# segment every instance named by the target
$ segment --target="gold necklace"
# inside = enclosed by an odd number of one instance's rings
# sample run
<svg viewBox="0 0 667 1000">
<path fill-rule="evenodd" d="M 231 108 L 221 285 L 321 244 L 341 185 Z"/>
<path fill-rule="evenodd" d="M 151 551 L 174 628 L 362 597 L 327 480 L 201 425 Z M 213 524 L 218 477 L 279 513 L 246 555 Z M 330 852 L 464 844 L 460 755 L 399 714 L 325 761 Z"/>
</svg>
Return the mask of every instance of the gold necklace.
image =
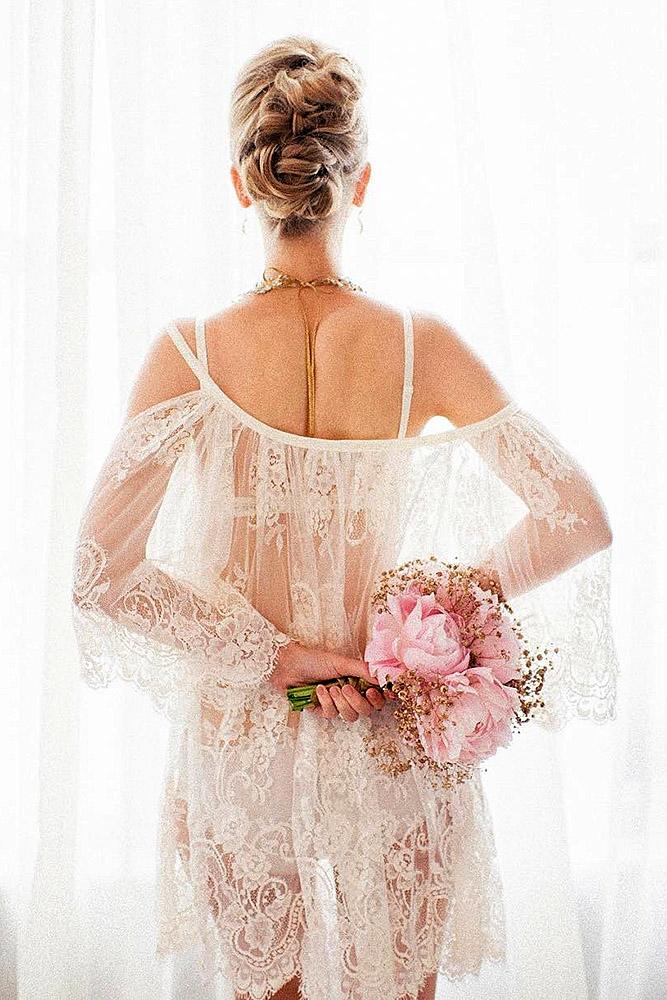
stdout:
<svg viewBox="0 0 667 1000">
<path fill-rule="evenodd" d="M 303 288 L 311 288 L 328 285 L 338 287 L 346 287 L 355 291 L 366 292 L 362 287 L 343 276 L 328 276 L 306 280 L 302 280 L 280 271 L 272 278 L 267 278 L 267 271 L 279 269 L 270 267 L 264 270 L 262 278 L 251 291 L 257 294 L 262 294 L 283 287 L 297 287 L 299 303 L 304 318 L 305 332 L 305 346 L 307 381 L 307 436 L 315 436 L 315 340 L 318 324 L 311 331 L 309 327 L 308 318 L 301 300 L 301 292 Z"/>
<path fill-rule="evenodd" d="M 339 287 L 347 287 L 355 291 L 365 291 L 361 286 L 342 276 L 329 276 L 305 280 L 298 279 L 281 271 L 273 278 L 266 278 L 267 270 L 278 270 L 270 267 L 264 270 L 262 278 L 251 291 L 261 294 L 279 287 L 313 287 L 323 285 L 333 285 Z"/>
</svg>

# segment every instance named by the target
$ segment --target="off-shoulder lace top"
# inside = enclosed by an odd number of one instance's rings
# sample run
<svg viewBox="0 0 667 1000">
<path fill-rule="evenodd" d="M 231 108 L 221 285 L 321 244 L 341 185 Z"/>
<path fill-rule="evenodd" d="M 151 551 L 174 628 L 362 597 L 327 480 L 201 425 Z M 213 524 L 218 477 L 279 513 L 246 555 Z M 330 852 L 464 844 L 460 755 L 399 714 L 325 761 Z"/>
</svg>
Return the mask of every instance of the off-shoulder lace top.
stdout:
<svg viewBox="0 0 667 1000">
<path fill-rule="evenodd" d="M 204 323 L 196 319 L 196 353 L 190 349 L 175 321 L 164 327 L 199 380 L 199 388 L 157 404 L 125 421 L 109 450 L 82 515 L 73 567 L 72 610 L 84 679 L 97 687 L 121 677 L 137 686 L 169 720 L 172 736 L 161 821 L 158 955 L 196 947 L 206 976 L 218 974 L 245 996 L 263 1000 L 298 973 L 307 1000 L 405 1000 L 435 968 L 452 979 L 505 957 L 504 915 L 491 824 L 480 775 L 454 790 L 442 790 L 416 769 L 391 778 L 376 767 L 363 738 L 371 726 L 390 742 L 396 735 L 390 704 L 355 723 L 288 711 L 287 699 L 268 681 L 280 647 L 292 640 L 361 658 L 368 636 L 370 598 L 380 571 L 420 555 L 493 566 L 528 641 L 559 648 L 536 725 L 556 730 L 575 717 L 601 722 L 613 717 L 618 667 L 610 620 L 611 535 L 604 505 L 585 471 L 542 422 L 514 401 L 474 425 L 406 437 L 412 389 L 413 328 L 411 310 L 404 308 L 405 376 L 395 439 L 328 439 L 297 435 L 268 425 L 244 410 L 210 377 Z"/>
</svg>

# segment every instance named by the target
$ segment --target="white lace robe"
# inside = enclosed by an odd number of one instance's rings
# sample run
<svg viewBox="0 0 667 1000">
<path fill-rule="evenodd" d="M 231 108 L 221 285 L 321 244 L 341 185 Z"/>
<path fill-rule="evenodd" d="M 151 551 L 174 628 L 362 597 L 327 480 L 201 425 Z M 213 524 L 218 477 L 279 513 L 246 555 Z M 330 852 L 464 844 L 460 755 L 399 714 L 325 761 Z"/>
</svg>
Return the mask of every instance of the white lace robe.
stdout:
<svg viewBox="0 0 667 1000">
<path fill-rule="evenodd" d="M 380 726 L 389 740 L 395 734 L 391 703 L 354 723 L 288 710 L 287 698 L 266 681 L 278 650 L 289 638 L 362 658 L 368 634 L 369 603 L 379 571 L 420 555 L 494 566 L 528 641 L 559 646 L 538 724 L 553 730 L 575 715 L 600 722 L 613 717 L 618 667 L 609 617 L 611 533 L 602 501 L 583 470 L 538 420 L 512 402 L 490 418 L 466 427 L 404 439 L 337 441 L 304 437 L 271 428 L 244 411 L 211 382 L 153 406 L 125 421 L 102 467 L 81 521 L 74 565 L 72 610 L 84 678 L 97 687 L 119 676 L 145 690 L 171 723 L 170 757 L 161 813 L 158 955 L 196 946 L 207 978 L 219 971 L 244 996 L 262 1000 L 298 973 L 307 1000 L 397 1000 L 412 997 L 433 969 L 452 979 L 505 957 L 504 913 L 490 817 L 479 774 L 452 792 L 439 789 L 417 769 L 392 778 L 380 772 L 365 748 L 364 732 Z"/>
</svg>

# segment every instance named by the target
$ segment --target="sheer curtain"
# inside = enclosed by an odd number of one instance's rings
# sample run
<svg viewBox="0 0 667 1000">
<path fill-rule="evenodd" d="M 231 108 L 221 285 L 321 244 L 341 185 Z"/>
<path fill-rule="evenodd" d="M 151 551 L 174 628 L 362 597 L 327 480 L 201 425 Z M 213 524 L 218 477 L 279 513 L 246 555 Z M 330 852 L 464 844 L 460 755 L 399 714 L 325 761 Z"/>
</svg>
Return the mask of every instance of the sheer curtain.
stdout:
<svg viewBox="0 0 667 1000">
<path fill-rule="evenodd" d="M 263 264 L 255 218 L 245 237 L 228 173 L 227 99 L 239 62 L 270 39 L 301 31 L 339 46 L 359 60 L 367 78 L 372 176 L 359 235 L 350 220 L 345 271 L 377 297 L 447 316 L 490 363 L 513 395 L 547 423 L 589 471 L 607 505 L 614 532 L 614 614 L 621 673 L 617 719 L 603 728 L 579 721 L 560 734 L 524 731 L 510 752 L 500 752 L 485 774 L 505 889 L 510 961 L 468 981 L 439 983 L 438 996 L 482 1000 L 658 1000 L 667 986 L 667 829 L 664 625 L 666 534 L 665 388 L 667 11 L 658 0 L 636 4 L 427 1 L 390 12 L 380 2 L 328 6 L 299 1 L 242 3 L 61 0 L 44 5 L 15 0 L 0 13 L 2 130 L 2 404 L 6 449 L 3 507 L 2 749 L 6 792 L 0 835 L 0 996 L 45 1000 L 208 1000 L 216 994 L 199 984 L 186 955 L 158 966 L 152 955 L 156 819 L 167 733 L 148 703 L 132 690 L 89 691 L 80 682 L 68 607 L 71 548 L 82 503 L 118 423 L 129 387 L 151 337 L 168 319 L 213 311 L 258 280 Z"/>
</svg>

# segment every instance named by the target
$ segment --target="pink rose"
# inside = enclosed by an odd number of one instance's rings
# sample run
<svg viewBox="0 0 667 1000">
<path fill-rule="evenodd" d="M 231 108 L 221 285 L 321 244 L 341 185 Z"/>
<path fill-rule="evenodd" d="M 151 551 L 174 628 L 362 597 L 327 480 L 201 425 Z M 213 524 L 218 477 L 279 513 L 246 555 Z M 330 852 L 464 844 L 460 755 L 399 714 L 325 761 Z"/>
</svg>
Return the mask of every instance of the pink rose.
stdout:
<svg viewBox="0 0 667 1000">
<path fill-rule="evenodd" d="M 470 653 L 461 643 L 460 630 L 463 623 L 459 615 L 445 610 L 433 594 L 422 594 L 414 584 L 398 595 L 387 595 L 387 610 L 376 617 L 372 636 L 363 653 L 371 674 L 383 686 L 387 680 L 396 680 L 407 666 L 426 679 L 433 680 L 466 670 L 470 661 Z"/>
</svg>

